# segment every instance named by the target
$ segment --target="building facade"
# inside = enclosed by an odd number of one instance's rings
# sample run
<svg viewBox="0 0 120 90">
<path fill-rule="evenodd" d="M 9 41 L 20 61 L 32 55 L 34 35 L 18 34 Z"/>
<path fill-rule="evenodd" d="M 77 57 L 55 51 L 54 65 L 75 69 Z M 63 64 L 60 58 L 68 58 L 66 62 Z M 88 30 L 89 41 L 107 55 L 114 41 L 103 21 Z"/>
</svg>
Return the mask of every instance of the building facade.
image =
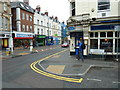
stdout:
<svg viewBox="0 0 120 90">
<path fill-rule="evenodd" d="M 60 43 L 61 39 L 61 32 L 60 23 L 57 18 L 52 17 L 54 16 L 51 17 L 49 16 L 47 11 L 44 13 L 41 12 L 41 10 L 40 6 L 37 6 L 35 11 L 34 18 L 34 33 L 36 37 L 35 41 L 35 45 L 37 46 L 50 45 L 55 45 Z"/>
<path fill-rule="evenodd" d="M 62 22 L 61 25 L 61 35 L 62 43 L 67 42 L 68 42 L 67 31 L 67 30 L 66 26 L 64 22 Z"/>
<path fill-rule="evenodd" d="M 81 40 L 86 44 L 86 48 L 84 51 L 84 55 L 87 55 L 93 52 L 94 51 L 97 53 L 95 54 L 100 54 L 102 50 L 104 54 L 111 55 L 115 55 L 120 54 L 120 23 L 120 14 L 119 10 L 120 4 L 120 0 L 104 0 L 104 3 L 103 0 L 91 0 L 93 1 L 87 0 L 69 0 L 70 4 L 70 14 L 71 16 L 68 21 L 68 30 L 70 30 L 71 43 L 70 44 L 70 50 L 71 54 L 75 52 L 75 51 L 74 47 L 77 45 L 77 41 L 80 40 Z"/>
<path fill-rule="evenodd" d="M 12 19 L 12 25 L 13 35 L 12 33 L 13 38 L 14 48 L 23 48 L 21 47 L 27 48 L 31 46 L 32 48 L 34 36 L 33 34 L 34 30 L 34 10 L 28 5 L 23 2 L 11 2 L 12 10 L 12 16 L 13 14 Z"/>
<path fill-rule="evenodd" d="M 12 50 L 12 42 L 11 44 L 12 40 L 11 27 L 11 10 L 10 1 L 8 0 L 1 0 L 0 3 L 0 49 L 11 48 Z"/>
</svg>

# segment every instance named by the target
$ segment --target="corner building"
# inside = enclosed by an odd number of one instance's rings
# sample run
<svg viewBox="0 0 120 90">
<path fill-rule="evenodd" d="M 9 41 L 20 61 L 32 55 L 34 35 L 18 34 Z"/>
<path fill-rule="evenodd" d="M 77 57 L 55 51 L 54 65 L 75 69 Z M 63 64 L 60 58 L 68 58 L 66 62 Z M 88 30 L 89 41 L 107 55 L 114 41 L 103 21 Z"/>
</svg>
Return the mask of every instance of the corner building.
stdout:
<svg viewBox="0 0 120 90">
<path fill-rule="evenodd" d="M 86 45 L 86 49 L 83 51 L 85 56 L 91 54 L 92 51 L 96 51 L 96 54 L 100 54 L 100 50 L 104 50 L 104 55 L 115 55 L 120 54 L 120 14 L 119 10 L 120 6 L 120 0 L 83 0 L 69 0 L 70 4 L 70 16 L 67 22 L 68 24 L 68 28 L 70 35 L 71 40 L 70 43 L 70 54 L 75 54 L 75 48 L 73 48 L 77 45 L 77 41 L 79 40 L 83 40 L 83 41 Z"/>
</svg>

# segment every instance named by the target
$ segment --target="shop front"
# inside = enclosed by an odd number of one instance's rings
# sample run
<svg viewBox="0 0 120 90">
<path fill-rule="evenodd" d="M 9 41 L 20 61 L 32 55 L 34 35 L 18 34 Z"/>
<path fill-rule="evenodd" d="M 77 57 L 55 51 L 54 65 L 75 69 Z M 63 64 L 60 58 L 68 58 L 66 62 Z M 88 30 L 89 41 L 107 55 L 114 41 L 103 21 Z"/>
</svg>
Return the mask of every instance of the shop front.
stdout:
<svg viewBox="0 0 120 90">
<path fill-rule="evenodd" d="M 53 45 L 54 44 L 53 39 L 53 37 L 51 36 L 47 36 L 46 39 L 46 45 Z"/>
<path fill-rule="evenodd" d="M 10 39 L 11 35 L 8 33 L 4 33 L 0 34 L 0 50 L 8 48 L 10 44 Z"/>
<path fill-rule="evenodd" d="M 114 30 L 116 29 L 116 26 L 120 26 L 120 25 L 116 25 L 113 24 L 109 25 L 95 26 L 91 26 L 91 31 L 89 32 L 90 40 L 90 44 L 89 42 L 90 49 L 94 49 L 98 50 L 102 49 L 104 50 L 104 54 L 107 55 L 115 55 L 119 53 L 120 55 L 120 43 L 119 45 L 120 41 L 120 33 L 119 29 L 118 31 Z"/>
<path fill-rule="evenodd" d="M 44 35 L 35 35 L 34 47 L 35 46 L 45 46 L 45 40 L 46 36 Z"/>
<path fill-rule="evenodd" d="M 58 37 L 53 37 L 53 39 L 54 45 L 58 45 L 60 42 Z"/>
<path fill-rule="evenodd" d="M 33 40 L 34 38 L 32 33 L 13 33 L 13 41 L 14 49 L 27 48 L 29 48 L 31 44 L 32 42 L 33 44 Z"/>
</svg>

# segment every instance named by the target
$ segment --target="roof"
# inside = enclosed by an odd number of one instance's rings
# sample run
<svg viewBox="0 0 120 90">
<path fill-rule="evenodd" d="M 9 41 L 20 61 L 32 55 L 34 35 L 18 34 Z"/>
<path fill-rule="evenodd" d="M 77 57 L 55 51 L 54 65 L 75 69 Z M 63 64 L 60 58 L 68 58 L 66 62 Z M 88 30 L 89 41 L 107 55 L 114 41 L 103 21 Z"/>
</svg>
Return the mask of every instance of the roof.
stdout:
<svg viewBox="0 0 120 90">
<path fill-rule="evenodd" d="M 28 5 L 22 2 L 11 2 L 11 8 L 20 8 L 32 13 L 34 13 L 34 9 L 32 8 Z"/>
</svg>

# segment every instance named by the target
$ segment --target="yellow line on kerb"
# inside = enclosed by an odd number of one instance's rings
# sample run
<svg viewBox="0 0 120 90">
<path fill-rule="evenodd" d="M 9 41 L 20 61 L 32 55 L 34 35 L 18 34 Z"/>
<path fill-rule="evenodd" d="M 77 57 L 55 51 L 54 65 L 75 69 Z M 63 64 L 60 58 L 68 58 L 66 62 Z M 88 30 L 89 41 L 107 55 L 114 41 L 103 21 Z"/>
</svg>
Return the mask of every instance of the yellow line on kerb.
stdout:
<svg viewBox="0 0 120 90">
<path fill-rule="evenodd" d="M 62 51 L 61 51 L 52 55 L 48 56 L 44 58 L 34 62 L 30 65 L 31 69 L 35 71 L 35 72 L 45 76 L 49 77 L 60 80 L 71 82 L 77 83 L 81 83 L 83 80 L 83 78 L 78 79 L 72 78 L 70 78 L 62 76 L 56 74 L 52 74 L 41 70 L 36 67 L 35 65 L 39 62 L 47 59 L 53 56 L 61 53 L 67 51 L 67 49 Z"/>
</svg>

